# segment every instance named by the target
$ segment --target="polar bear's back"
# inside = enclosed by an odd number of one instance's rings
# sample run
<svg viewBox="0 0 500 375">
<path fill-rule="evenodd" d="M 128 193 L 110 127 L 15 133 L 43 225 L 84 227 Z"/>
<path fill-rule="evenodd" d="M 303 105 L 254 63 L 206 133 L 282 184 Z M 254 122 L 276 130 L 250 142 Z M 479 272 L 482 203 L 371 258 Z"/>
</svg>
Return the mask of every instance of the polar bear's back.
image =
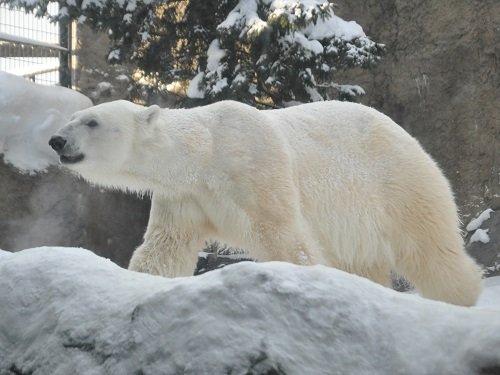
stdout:
<svg viewBox="0 0 500 375">
<path fill-rule="evenodd" d="M 227 101 L 217 103 L 199 110 L 222 114 L 220 121 L 212 121 L 212 135 L 224 153 L 225 162 L 236 157 L 230 153 L 228 145 L 235 143 L 248 145 L 244 149 L 243 153 L 253 154 L 247 160 L 256 163 L 265 159 L 268 163 L 281 164 L 285 163 L 283 156 L 286 155 L 299 190 L 307 191 L 306 195 L 325 195 L 330 199 L 338 195 L 339 201 L 345 201 L 345 191 L 350 190 L 361 196 L 379 191 L 388 192 L 387 186 L 402 184 L 419 184 L 422 178 L 429 177 L 448 189 L 447 183 L 438 167 L 417 141 L 387 116 L 372 108 L 360 104 L 336 101 L 317 102 L 281 109 L 259 111 L 249 106 L 237 102 Z M 260 170 L 268 170 L 267 165 L 262 165 Z"/>
<path fill-rule="evenodd" d="M 334 101 L 311 103 L 289 108 L 264 112 L 271 118 L 273 123 L 280 124 L 284 134 L 290 141 L 293 147 L 303 147 L 325 145 L 351 148 L 363 147 L 365 152 L 367 151 L 365 147 L 374 142 L 378 142 L 383 139 L 414 143 L 414 139 L 399 126 L 387 116 L 369 107 L 355 103 Z"/>
<path fill-rule="evenodd" d="M 438 168 L 417 141 L 387 116 L 369 107 L 354 103 L 330 101 L 307 104 L 285 109 L 265 112 L 266 117 L 270 118 L 269 123 L 276 124 L 280 134 L 286 139 L 288 147 L 300 175 L 300 180 L 321 181 L 330 187 L 343 188 L 356 183 L 365 187 L 361 190 L 376 188 L 373 184 L 383 183 L 385 177 L 389 178 L 395 175 L 401 176 L 401 171 L 413 170 L 423 163 L 425 170 Z"/>
<path fill-rule="evenodd" d="M 383 258 L 382 253 L 392 253 L 380 239 L 387 233 L 409 232 L 409 226 L 417 226 L 425 217 L 426 212 L 441 212 L 450 222 L 450 227 L 457 220 L 456 209 L 448 183 L 437 165 L 416 140 L 388 117 L 374 109 L 358 104 L 333 101 L 309 104 L 266 113 L 279 127 L 290 148 L 295 178 L 301 199 L 301 209 L 314 235 L 327 250 L 335 248 L 335 254 L 347 270 L 355 264 L 372 264 Z M 345 236 L 355 228 L 359 236 Z M 350 251 L 364 246 L 363 252 Z"/>
<path fill-rule="evenodd" d="M 306 104 L 280 109 L 259 111 L 247 105 L 232 101 L 222 101 L 206 107 L 198 107 L 198 111 L 202 112 L 205 118 L 217 117 L 217 121 L 210 121 L 212 136 L 220 141 L 228 142 L 235 138 L 245 138 L 245 143 L 249 136 L 254 143 L 264 142 L 272 142 L 274 137 L 277 142 L 276 146 L 284 140 L 287 144 L 291 153 L 298 152 L 303 156 L 321 152 L 322 160 L 330 154 L 339 158 L 343 156 L 365 154 L 381 152 L 385 155 L 387 151 L 378 149 L 387 143 L 404 148 L 408 146 L 421 149 L 417 142 L 397 124 L 387 116 L 370 107 L 355 103 L 335 101 L 326 101 Z M 341 155 L 341 151 L 345 151 L 345 155 Z"/>
</svg>

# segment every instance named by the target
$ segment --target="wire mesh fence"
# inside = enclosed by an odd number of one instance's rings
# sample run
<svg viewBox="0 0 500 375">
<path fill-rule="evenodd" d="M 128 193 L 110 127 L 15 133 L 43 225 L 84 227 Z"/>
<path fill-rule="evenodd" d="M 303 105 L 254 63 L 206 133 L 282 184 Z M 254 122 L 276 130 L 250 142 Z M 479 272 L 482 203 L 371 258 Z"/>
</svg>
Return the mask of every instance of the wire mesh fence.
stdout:
<svg viewBox="0 0 500 375">
<path fill-rule="evenodd" d="M 68 64 L 61 64 L 61 61 L 67 61 L 68 50 L 65 46 L 61 46 L 61 41 L 64 42 L 67 35 L 67 30 L 62 29 L 58 23 L 52 23 L 46 18 L 38 18 L 31 14 L 27 14 L 23 9 L 11 9 L 1 4 L 0 9 L 0 70 L 28 78 L 38 83 L 47 85 L 58 84 L 69 86 L 68 77 L 70 77 Z M 58 13 L 58 3 L 49 3 L 49 13 L 54 14 Z"/>
</svg>

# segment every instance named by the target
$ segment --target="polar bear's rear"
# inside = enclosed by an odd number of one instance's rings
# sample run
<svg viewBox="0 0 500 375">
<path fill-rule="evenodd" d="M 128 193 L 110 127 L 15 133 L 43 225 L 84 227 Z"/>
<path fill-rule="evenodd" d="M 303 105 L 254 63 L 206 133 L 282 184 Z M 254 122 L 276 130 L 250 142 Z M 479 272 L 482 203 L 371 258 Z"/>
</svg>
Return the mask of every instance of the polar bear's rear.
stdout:
<svg viewBox="0 0 500 375">
<path fill-rule="evenodd" d="M 456 208 L 449 184 L 438 167 L 417 142 L 389 118 L 370 108 L 357 104 L 338 102 L 324 102 L 277 110 L 261 111 L 236 102 L 223 102 L 188 110 L 161 110 L 155 106 L 145 108 L 121 101 L 101 105 L 76 113 L 73 120 L 56 134 L 51 141 L 65 165 L 93 183 L 126 190 L 153 192 L 151 216 L 143 243 L 135 252 L 130 263 L 130 269 L 169 276 L 191 274 L 197 252 L 206 239 L 213 238 L 252 250 L 259 260 L 280 260 L 303 264 L 325 264 L 364 276 L 384 285 L 390 283 L 390 271 L 394 270 L 412 282 L 423 296 L 462 305 L 473 305 L 481 291 L 481 270 L 464 251 Z"/>
</svg>

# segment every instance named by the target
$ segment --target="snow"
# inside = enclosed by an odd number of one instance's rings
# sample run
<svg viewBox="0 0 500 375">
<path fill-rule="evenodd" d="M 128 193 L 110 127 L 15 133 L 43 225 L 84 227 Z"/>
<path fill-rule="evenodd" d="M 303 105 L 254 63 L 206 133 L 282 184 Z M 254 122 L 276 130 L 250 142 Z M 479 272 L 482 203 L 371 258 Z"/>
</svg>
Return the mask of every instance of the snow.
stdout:
<svg viewBox="0 0 500 375">
<path fill-rule="evenodd" d="M 330 18 L 324 19 L 319 18 L 316 24 L 310 24 L 303 30 L 304 34 L 310 39 L 327 39 L 335 37 L 345 40 L 354 40 L 354 39 L 366 37 L 366 35 L 360 25 L 354 21 L 346 21 L 336 15 L 332 15 Z"/>
<path fill-rule="evenodd" d="M 124 74 L 121 74 L 114 78 L 118 81 L 123 82 L 129 82 L 130 80 L 128 76 Z"/>
<path fill-rule="evenodd" d="M 204 90 L 200 89 L 204 76 L 204 72 L 199 72 L 191 81 L 189 85 L 186 93 L 189 98 L 198 98 L 203 99 L 204 97 Z"/>
<path fill-rule="evenodd" d="M 221 79 L 220 78 L 217 82 L 216 80 L 215 86 L 214 84 L 211 89 L 211 93 L 215 93 L 214 94 L 221 92 L 224 88 L 228 86 L 227 78 L 225 77 Z"/>
<path fill-rule="evenodd" d="M 304 20 L 307 22 L 313 19 L 314 12 L 318 10 L 319 7 L 328 7 L 328 3 L 323 0 L 303 0 L 299 1 L 295 0 L 267 0 L 266 3 L 270 4 L 270 8 L 272 11 L 271 18 L 285 16 L 290 22 L 294 22 L 298 18 L 304 16 Z"/>
<path fill-rule="evenodd" d="M 226 51 L 220 48 L 220 43 L 218 39 L 214 39 L 211 43 L 208 49 L 207 54 L 207 79 L 213 79 L 214 83 L 212 84 L 210 89 L 211 93 L 216 94 L 222 91 L 228 84 L 227 77 L 223 77 L 224 64 L 220 62 L 226 55 Z M 196 94 L 193 88 L 192 93 Z"/>
<path fill-rule="evenodd" d="M 478 217 L 470 221 L 468 225 L 466 226 L 466 230 L 470 232 L 480 228 L 484 221 L 485 221 L 489 219 L 492 212 L 494 212 L 491 208 L 487 208 L 489 209 L 484 210 Z"/>
<path fill-rule="evenodd" d="M 115 50 L 110 51 L 107 58 L 109 60 L 107 61 L 119 60 L 120 56 L 120 51 L 119 49 L 115 49 Z"/>
<path fill-rule="evenodd" d="M 496 309 L 500 309 L 500 275 L 495 277 L 491 277 L 484 280 L 484 288 L 483 292 L 480 297 L 478 302 L 478 306 L 492 308 Z"/>
<path fill-rule="evenodd" d="M 491 215 L 494 211 L 490 208 L 488 208 L 481 213 L 478 217 L 470 221 L 466 228 L 467 232 L 474 232 L 470 239 L 470 243 L 476 242 L 489 243 L 490 239 L 488 233 L 490 229 L 480 229 L 480 228 L 486 220 L 490 219 Z"/>
<path fill-rule="evenodd" d="M 126 11 L 133 13 L 136 9 L 136 0 L 128 0 L 126 3 Z"/>
<path fill-rule="evenodd" d="M 257 13 L 257 7 L 258 9 L 257 1 L 253 0 L 245 0 L 239 2 L 233 10 L 228 15 L 225 20 L 218 25 L 217 29 L 221 30 L 234 28 L 238 25 L 246 25 L 242 29 L 240 36 L 258 34 L 265 30 L 268 26 L 267 22 L 262 20 Z"/>
<path fill-rule="evenodd" d="M 123 16 L 123 21 L 128 24 L 132 23 L 132 14 L 130 13 L 128 13 Z"/>
<path fill-rule="evenodd" d="M 97 85 L 97 90 L 101 92 L 107 91 L 111 90 L 113 86 L 112 85 L 111 83 L 104 81 L 103 82 L 99 82 Z"/>
<path fill-rule="evenodd" d="M 305 89 L 308 94 L 313 102 L 319 101 L 323 101 L 324 100 L 323 98 L 315 88 L 307 87 Z"/>
<path fill-rule="evenodd" d="M 338 91 L 343 93 L 351 97 L 354 97 L 358 95 L 365 95 L 365 92 L 363 88 L 357 85 L 341 84 L 335 84 L 334 86 Z"/>
<path fill-rule="evenodd" d="M 207 69 L 210 71 L 216 71 L 219 67 L 221 59 L 225 58 L 226 52 L 220 48 L 220 44 L 218 39 L 214 39 L 211 43 L 208 49 L 207 54 Z"/>
<path fill-rule="evenodd" d="M 0 154 L 3 154 L 4 160 L 24 172 L 31 173 L 44 170 L 50 165 L 58 162 L 57 156 L 48 145 L 48 140 L 60 127 L 64 125 L 74 112 L 91 106 L 92 102 L 85 96 L 72 90 L 63 87 L 38 85 L 20 77 L 0 71 L 0 133 Z"/>
<path fill-rule="evenodd" d="M 485 268 L 487 272 L 491 272 L 492 273 L 498 271 L 500 271 L 500 262 L 496 262 L 491 266 L 489 266 Z"/>
<path fill-rule="evenodd" d="M 490 239 L 488 234 L 489 230 L 490 229 L 477 229 L 471 237 L 470 239 L 470 243 L 476 242 L 489 243 Z"/>
<path fill-rule="evenodd" d="M 292 45 L 296 43 L 300 44 L 305 51 L 310 53 L 305 56 L 309 58 L 311 53 L 315 55 L 322 54 L 324 49 L 322 45 L 319 41 L 315 40 L 310 40 L 305 37 L 302 33 L 299 32 L 287 33 L 281 40 L 281 43 L 285 42 L 287 44 Z"/>
<path fill-rule="evenodd" d="M 500 278 L 489 279 L 479 307 L 463 308 L 393 291 L 356 276 L 322 266 L 308 267 L 276 262 L 266 263 L 243 262 L 195 277 L 170 279 L 127 271 L 84 249 L 43 247 L 10 254 L 0 251 L 0 317 L 0 373 L 8 373 L 59 374 L 81 373 L 90 374 L 170 374 L 179 373 L 202 374 L 244 373 L 331 374 L 473 374 L 484 368 L 500 365 Z"/>
<path fill-rule="evenodd" d="M 300 30 L 300 34 L 306 35 L 309 39 L 326 39 L 335 37 L 347 40 L 352 40 L 357 38 L 366 37 L 361 26 L 353 21 L 346 21 L 335 15 L 325 19 L 319 18 L 316 23 L 310 22 L 313 17 L 313 12 L 317 11 L 318 7 L 325 6 L 325 1 L 321 0 L 304 0 L 300 1 L 292 0 L 264 0 L 265 4 L 269 5 L 269 19 L 273 19 L 281 17 L 286 17 L 292 23 L 301 16 L 305 14 L 305 21 L 309 23 L 304 29 Z M 257 12 L 257 1 L 253 0 L 241 0 L 218 27 L 220 29 L 229 29 L 237 27 L 237 25 L 244 24 L 245 26 L 240 37 L 247 34 L 260 33 L 268 27 L 268 24 L 260 18 Z"/>
</svg>

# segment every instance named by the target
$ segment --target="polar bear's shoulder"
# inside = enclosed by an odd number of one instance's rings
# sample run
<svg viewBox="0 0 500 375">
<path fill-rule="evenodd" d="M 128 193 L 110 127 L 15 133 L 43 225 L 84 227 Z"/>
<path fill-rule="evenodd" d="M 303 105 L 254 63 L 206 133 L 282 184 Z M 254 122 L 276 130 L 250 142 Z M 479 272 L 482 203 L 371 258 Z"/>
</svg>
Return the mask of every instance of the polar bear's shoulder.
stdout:
<svg viewBox="0 0 500 375">
<path fill-rule="evenodd" d="M 231 100 L 224 100 L 201 107 L 197 107 L 197 110 L 203 111 L 208 113 L 212 112 L 235 113 L 248 113 L 252 114 L 261 113 L 265 113 L 272 116 L 285 116 L 288 114 L 335 114 L 339 115 L 348 113 L 369 116 L 383 116 L 380 112 L 368 106 L 356 103 L 339 101 L 335 100 L 301 104 L 299 105 L 282 108 L 259 110 L 247 104 Z"/>
<path fill-rule="evenodd" d="M 224 100 L 200 107 L 197 107 L 196 110 L 209 113 L 237 114 L 245 114 L 247 113 L 252 114 L 256 114 L 262 112 L 255 108 L 247 104 L 231 100 Z"/>
</svg>

